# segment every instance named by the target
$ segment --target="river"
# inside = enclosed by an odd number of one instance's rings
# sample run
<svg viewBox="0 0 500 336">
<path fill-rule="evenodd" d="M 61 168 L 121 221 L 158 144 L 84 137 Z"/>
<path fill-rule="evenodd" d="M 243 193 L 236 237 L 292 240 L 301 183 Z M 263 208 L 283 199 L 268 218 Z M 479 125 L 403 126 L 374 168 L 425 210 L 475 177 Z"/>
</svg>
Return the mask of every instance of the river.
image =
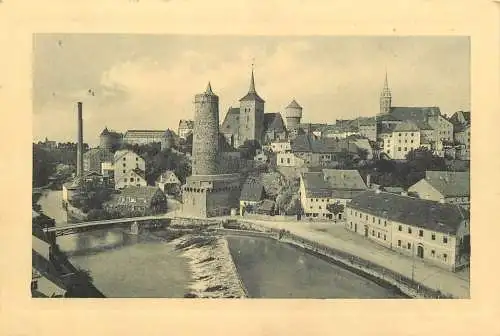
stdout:
<svg viewBox="0 0 500 336">
<path fill-rule="evenodd" d="M 187 287 L 191 279 L 187 262 L 171 245 L 152 238 L 130 235 L 119 229 L 111 229 L 58 237 L 58 244 L 68 255 L 71 262 L 77 266 L 90 271 L 96 287 L 108 297 L 167 297 L 178 298 L 190 291 Z M 401 296 L 362 277 L 288 245 L 264 238 L 228 237 L 229 248 L 241 277 L 251 297 L 258 298 L 390 298 Z M 57 226 L 66 223 L 66 215 L 61 206 L 61 191 L 47 191 L 38 201 L 46 215 L 56 219 Z"/>
</svg>

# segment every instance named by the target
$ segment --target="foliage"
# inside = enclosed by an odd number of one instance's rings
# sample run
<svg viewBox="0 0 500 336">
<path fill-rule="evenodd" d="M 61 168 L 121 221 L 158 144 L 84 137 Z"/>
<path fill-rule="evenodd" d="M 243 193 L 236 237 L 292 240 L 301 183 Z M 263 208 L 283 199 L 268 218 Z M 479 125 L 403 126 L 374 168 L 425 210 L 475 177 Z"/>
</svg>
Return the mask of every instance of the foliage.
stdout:
<svg viewBox="0 0 500 336">
<path fill-rule="evenodd" d="M 155 144 L 141 145 L 136 144 L 132 145 L 127 144 L 122 147 L 131 150 L 140 156 L 145 160 L 146 168 L 146 180 L 149 185 L 155 185 L 155 183 L 161 174 L 167 170 L 172 170 L 183 184 L 185 183 L 186 177 L 191 174 L 191 164 L 188 158 L 183 153 L 171 148 L 161 150 L 161 145 L 154 143 Z"/>
<path fill-rule="evenodd" d="M 286 215 L 296 215 L 300 213 L 302 213 L 302 208 L 300 200 L 297 195 L 294 195 L 286 207 L 285 212 Z"/>
<path fill-rule="evenodd" d="M 260 143 L 256 140 L 246 140 L 243 145 L 242 145 L 237 149 L 239 150 L 241 154 L 241 158 L 245 159 L 252 160 L 256 154 L 256 150 L 261 149 L 261 147 Z"/>
<path fill-rule="evenodd" d="M 54 173 L 56 166 L 56 159 L 52 153 L 44 149 L 39 144 L 33 144 L 33 170 L 32 187 L 40 187 L 48 184 L 50 176 Z"/>
<path fill-rule="evenodd" d="M 273 199 L 275 199 L 278 194 L 284 183 L 284 182 L 283 178 L 281 174 L 277 172 L 270 172 L 268 173 L 263 173 L 261 176 L 262 185 L 264 186 L 265 192 L 267 196 Z"/>
<path fill-rule="evenodd" d="M 364 161 L 367 160 L 368 156 L 368 150 L 364 148 L 358 148 L 357 153 L 359 157 L 359 159 Z"/>
<path fill-rule="evenodd" d="M 338 202 L 334 203 L 328 204 L 327 205 L 326 207 L 328 211 L 332 213 L 336 216 L 340 213 L 344 211 L 344 205 Z"/>
</svg>

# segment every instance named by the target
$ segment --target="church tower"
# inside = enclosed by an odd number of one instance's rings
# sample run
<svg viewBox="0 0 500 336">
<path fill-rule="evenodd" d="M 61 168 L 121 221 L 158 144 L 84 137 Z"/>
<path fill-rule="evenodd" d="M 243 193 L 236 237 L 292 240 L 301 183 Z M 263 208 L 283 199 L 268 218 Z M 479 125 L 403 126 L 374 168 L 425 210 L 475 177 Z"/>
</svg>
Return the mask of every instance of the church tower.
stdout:
<svg viewBox="0 0 500 336">
<path fill-rule="evenodd" d="M 380 96 L 380 114 L 386 114 L 390 113 L 392 96 L 391 92 L 388 86 L 387 72 L 386 71 L 385 77 L 384 86 Z"/>
<path fill-rule="evenodd" d="M 262 141 L 264 130 L 264 106 L 265 102 L 257 93 L 255 87 L 253 66 L 251 76 L 249 91 L 244 97 L 240 99 L 239 136 L 239 145 L 243 145 L 246 140 L 256 140 L 262 143 Z"/>
</svg>

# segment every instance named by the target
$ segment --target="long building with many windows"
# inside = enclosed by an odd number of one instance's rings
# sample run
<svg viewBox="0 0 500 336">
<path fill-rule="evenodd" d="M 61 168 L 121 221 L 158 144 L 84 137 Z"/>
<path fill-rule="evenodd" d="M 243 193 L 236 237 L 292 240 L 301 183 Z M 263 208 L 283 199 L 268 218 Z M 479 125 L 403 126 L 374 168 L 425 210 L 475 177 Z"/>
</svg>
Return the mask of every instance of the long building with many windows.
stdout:
<svg viewBox="0 0 500 336">
<path fill-rule="evenodd" d="M 447 269 L 454 270 L 469 265 L 470 259 L 470 241 L 469 212 L 458 205 L 448 204 L 377 191 L 367 191 L 351 200 L 346 206 L 346 228 L 390 249 L 437 265 Z"/>
</svg>

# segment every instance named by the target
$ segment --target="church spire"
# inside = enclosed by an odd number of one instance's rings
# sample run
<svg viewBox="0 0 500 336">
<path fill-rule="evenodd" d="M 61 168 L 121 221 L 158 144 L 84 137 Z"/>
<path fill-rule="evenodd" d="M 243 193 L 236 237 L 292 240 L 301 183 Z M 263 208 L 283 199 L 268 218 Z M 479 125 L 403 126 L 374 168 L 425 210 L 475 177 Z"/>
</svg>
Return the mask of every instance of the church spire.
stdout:
<svg viewBox="0 0 500 336">
<path fill-rule="evenodd" d="M 385 70 L 385 77 L 384 86 L 384 90 L 389 90 L 388 83 L 387 74 L 387 70 Z"/>
<path fill-rule="evenodd" d="M 251 79 L 250 84 L 249 93 L 256 93 L 255 87 L 254 76 L 254 63 L 252 63 L 251 75 Z"/>
<path fill-rule="evenodd" d="M 389 89 L 388 82 L 387 70 L 386 69 L 385 74 L 384 86 L 380 96 L 380 113 L 382 114 L 386 114 L 390 113 L 391 108 L 392 98 L 391 90 Z"/>
<path fill-rule="evenodd" d="M 210 81 L 209 80 L 205 93 L 208 94 L 213 94 L 213 91 L 212 90 Z"/>
</svg>

